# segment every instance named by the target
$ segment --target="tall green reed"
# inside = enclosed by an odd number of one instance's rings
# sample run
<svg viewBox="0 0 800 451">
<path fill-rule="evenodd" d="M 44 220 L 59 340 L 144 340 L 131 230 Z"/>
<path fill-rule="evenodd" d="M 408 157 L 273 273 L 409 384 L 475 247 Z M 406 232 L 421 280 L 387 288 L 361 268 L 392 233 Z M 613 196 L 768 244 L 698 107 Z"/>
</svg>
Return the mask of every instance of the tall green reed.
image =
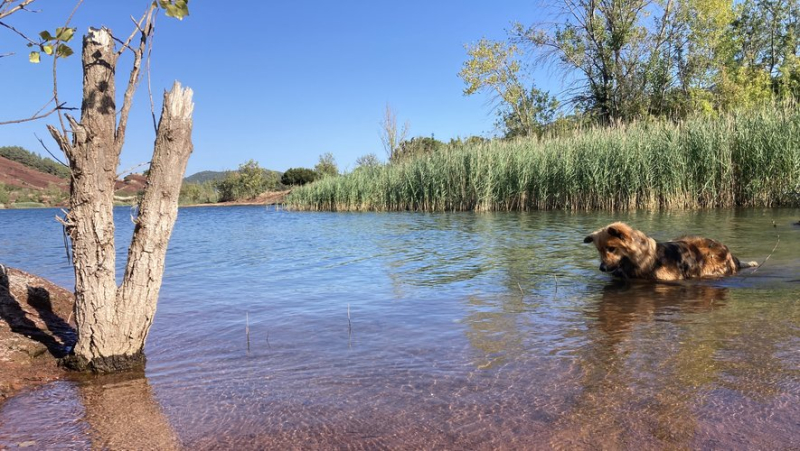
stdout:
<svg viewBox="0 0 800 451">
<path fill-rule="evenodd" d="M 455 147 L 384 166 L 358 169 L 344 176 L 327 178 L 293 190 L 286 202 L 288 208 L 302 210 L 361 211 L 462 211 L 555 209 L 582 210 L 675 209 L 721 207 L 798 205 L 800 198 L 800 109 L 786 105 L 734 113 L 714 118 L 696 117 L 677 124 L 666 122 L 642 122 L 609 128 L 588 129 L 567 137 L 538 140 L 493 141 L 469 146 Z"/>
</svg>

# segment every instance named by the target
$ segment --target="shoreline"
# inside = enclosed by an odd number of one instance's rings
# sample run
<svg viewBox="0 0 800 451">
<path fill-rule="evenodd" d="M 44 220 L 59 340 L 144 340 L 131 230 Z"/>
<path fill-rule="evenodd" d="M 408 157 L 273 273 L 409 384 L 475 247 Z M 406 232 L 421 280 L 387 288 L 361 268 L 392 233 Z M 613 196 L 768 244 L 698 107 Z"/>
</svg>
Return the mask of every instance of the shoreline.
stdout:
<svg viewBox="0 0 800 451">
<path fill-rule="evenodd" d="M 58 360 L 76 340 L 74 323 L 71 319 L 74 302 L 73 293 L 43 278 L 0 264 L 0 356 L 0 407 L 8 400 L 23 391 L 33 389 L 44 384 L 67 377 L 68 371 L 58 366 Z"/>
</svg>

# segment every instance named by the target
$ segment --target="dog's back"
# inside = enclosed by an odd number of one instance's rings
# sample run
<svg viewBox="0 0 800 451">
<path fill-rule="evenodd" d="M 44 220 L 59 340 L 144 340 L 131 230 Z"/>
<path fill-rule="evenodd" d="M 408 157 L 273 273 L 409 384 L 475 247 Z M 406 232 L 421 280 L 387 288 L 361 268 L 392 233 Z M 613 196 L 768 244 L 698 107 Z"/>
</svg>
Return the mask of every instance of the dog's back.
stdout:
<svg viewBox="0 0 800 451">
<path fill-rule="evenodd" d="M 740 268 L 758 266 L 755 262 L 741 263 L 724 244 L 710 238 L 687 236 L 666 242 L 657 242 L 643 233 L 623 223 L 618 222 L 610 225 L 591 234 L 584 239 L 585 243 L 593 242 L 600 253 L 601 259 L 600 269 L 615 276 L 625 278 L 653 279 L 667 281 L 704 277 L 719 277 L 735 274 Z"/>
<path fill-rule="evenodd" d="M 713 239 L 693 236 L 689 237 L 682 237 L 673 241 L 657 243 L 656 252 L 656 261 L 653 270 L 659 280 L 677 280 L 701 277 L 717 277 L 735 274 L 738 268 L 737 260 L 725 245 Z"/>
</svg>

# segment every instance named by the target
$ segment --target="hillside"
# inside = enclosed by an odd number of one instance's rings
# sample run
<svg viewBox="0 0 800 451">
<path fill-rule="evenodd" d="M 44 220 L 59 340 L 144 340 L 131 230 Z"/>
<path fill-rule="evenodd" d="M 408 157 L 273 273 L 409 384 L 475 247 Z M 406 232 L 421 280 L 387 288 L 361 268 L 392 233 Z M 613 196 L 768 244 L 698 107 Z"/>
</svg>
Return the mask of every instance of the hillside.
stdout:
<svg viewBox="0 0 800 451">
<path fill-rule="evenodd" d="M 36 169 L 0 156 L 0 206 L 18 203 L 26 203 L 41 204 L 37 206 L 66 206 L 69 193 L 69 180 Z M 131 201 L 145 186 L 147 178 L 138 174 L 131 174 L 115 183 L 115 194 L 120 201 Z"/>
<path fill-rule="evenodd" d="M 210 181 L 220 180 L 225 178 L 227 171 L 202 171 L 185 178 L 183 182 L 192 183 L 204 183 Z"/>
<path fill-rule="evenodd" d="M 55 161 L 51 158 L 43 157 L 35 153 L 18 146 L 2 146 L 0 149 L 0 156 L 22 164 L 37 171 L 57 176 L 64 179 L 69 178 L 70 174 L 69 168 L 63 164 Z"/>
<path fill-rule="evenodd" d="M 19 163 L 0 156 L 0 182 L 8 187 L 24 188 L 42 190 L 54 185 L 67 191 L 69 184 L 68 180 L 51 174 L 42 172 Z"/>
<path fill-rule="evenodd" d="M 202 171 L 184 178 L 184 183 L 203 183 L 211 181 L 223 180 L 229 172 L 238 172 L 235 170 L 231 171 Z M 280 179 L 282 172 L 268 169 L 263 169 L 268 178 Z"/>
</svg>

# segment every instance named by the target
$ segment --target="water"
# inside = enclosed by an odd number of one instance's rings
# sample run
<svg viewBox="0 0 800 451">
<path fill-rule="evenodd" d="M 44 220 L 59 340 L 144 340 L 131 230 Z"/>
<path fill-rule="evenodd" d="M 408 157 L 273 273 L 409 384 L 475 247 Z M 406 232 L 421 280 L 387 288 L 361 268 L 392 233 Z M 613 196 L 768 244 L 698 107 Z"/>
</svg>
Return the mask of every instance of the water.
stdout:
<svg viewBox="0 0 800 451">
<path fill-rule="evenodd" d="M 255 207 L 181 209 L 171 243 L 157 315 L 146 346 L 146 375 L 77 378 L 55 382 L 11 399 L 0 408 L 0 447 L 146 449 L 599 449 L 775 449 L 800 447 L 800 225 L 800 210 L 731 210 L 696 212 L 605 214 L 538 213 L 446 214 L 295 213 Z M 692 232 L 726 242 L 742 260 L 770 260 L 754 274 L 677 284 L 618 285 L 597 270 L 599 261 L 593 246 L 582 244 L 583 236 L 613 220 L 625 220 L 661 240 Z M 72 287 L 72 275 L 64 253 L 60 226 L 52 220 L 56 210 L 0 211 L 0 261 Z M 127 209 L 117 209 L 118 241 L 127 243 L 133 228 Z M 127 246 L 121 246 L 118 264 L 123 265 Z"/>
</svg>

